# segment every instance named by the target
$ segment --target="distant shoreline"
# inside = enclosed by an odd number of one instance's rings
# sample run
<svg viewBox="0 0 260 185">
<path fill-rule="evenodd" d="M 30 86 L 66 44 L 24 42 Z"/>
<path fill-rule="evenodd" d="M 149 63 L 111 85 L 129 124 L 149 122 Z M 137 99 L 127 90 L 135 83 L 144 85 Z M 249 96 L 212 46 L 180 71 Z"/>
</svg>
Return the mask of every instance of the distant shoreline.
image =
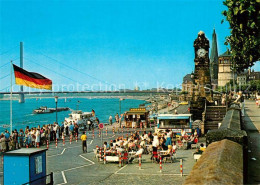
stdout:
<svg viewBox="0 0 260 185">
<path fill-rule="evenodd" d="M 132 99 L 139 100 L 148 101 L 149 97 L 147 96 L 60 96 L 59 99 L 67 99 L 65 98 L 70 99 L 76 98 L 93 99 L 119 99 L 123 97 L 125 99 Z M 50 97 L 45 96 L 43 97 L 35 96 L 31 96 L 29 97 L 25 97 L 25 102 L 27 98 L 28 99 L 50 99 L 55 97 L 48 96 Z M 10 99 L 11 98 L 8 97 L 0 99 L 0 101 L 10 101 Z M 13 97 L 13 101 L 19 101 L 19 98 L 17 97 Z"/>
</svg>

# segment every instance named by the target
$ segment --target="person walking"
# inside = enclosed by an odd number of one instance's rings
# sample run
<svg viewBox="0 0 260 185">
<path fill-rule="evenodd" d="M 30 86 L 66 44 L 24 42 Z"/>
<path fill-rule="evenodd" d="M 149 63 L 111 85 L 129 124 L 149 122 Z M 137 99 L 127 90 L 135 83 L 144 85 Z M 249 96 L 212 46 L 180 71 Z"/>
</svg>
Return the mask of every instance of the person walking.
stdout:
<svg viewBox="0 0 260 185">
<path fill-rule="evenodd" d="M 109 120 L 109 124 L 112 125 L 112 118 L 113 120 L 112 115 L 110 115 Z"/>
<path fill-rule="evenodd" d="M 82 147 L 83 153 L 87 153 L 87 136 L 85 130 L 81 136 L 82 143 Z"/>
<path fill-rule="evenodd" d="M 119 123 L 119 117 L 118 112 L 115 116 L 116 123 Z"/>
<path fill-rule="evenodd" d="M 233 101 L 240 104 L 241 112 L 241 116 L 244 116 L 244 97 L 242 92 L 241 90 L 238 94 L 238 95 L 235 101 Z"/>
</svg>

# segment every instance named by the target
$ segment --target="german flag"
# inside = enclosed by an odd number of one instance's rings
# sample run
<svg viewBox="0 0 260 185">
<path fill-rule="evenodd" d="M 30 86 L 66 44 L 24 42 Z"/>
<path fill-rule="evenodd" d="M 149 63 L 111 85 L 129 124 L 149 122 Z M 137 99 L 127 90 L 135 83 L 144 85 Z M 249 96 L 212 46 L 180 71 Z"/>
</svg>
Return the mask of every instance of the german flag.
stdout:
<svg viewBox="0 0 260 185">
<path fill-rule="evenodd" d="M 43 89 L 52 90 L 52 81 L 49 79 L 37 73 L 31 72 L 29 72 L 13 64 L 14 71 L 15 77 L 15 81 L 17 85 L 23 85 L 34 88 Z"/>
</svg>

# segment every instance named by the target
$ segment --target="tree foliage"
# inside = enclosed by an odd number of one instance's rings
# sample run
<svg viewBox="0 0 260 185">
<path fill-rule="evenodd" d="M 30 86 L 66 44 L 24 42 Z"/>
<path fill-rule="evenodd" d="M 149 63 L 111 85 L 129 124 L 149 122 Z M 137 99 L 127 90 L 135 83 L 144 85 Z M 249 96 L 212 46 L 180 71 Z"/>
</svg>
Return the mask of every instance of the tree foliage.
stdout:
<svg viewBox="0 0 260 185">
<path fill-rule="evenodd" d="M 254 63 L 260 60 L 260 17 L 259 13 L 260 9 L 260 0 L 226 0 L 222 3 L 229 9 L 223 11 L 222 13 L 225 17 L 228 22 L 229 22 L 231 31 L 231 35 L 226 37 L 226 45 L 230 45 L 232 53 L 232 61 L 234 61 L 235 67 L 237 71 L 241 71 L 250 67 L 254 65 Z"/>
<path fill-rule="evenodd" d="M 233 80 L 229 80 L 231 81 L 226 84 L 226 85 L 222 87 L 218 87 L 217 91 L 221 92 L 222 93 L 233 91 L 239 92 L 237 91 L 251 92 L 260 91 L 260 80 L 253 80 L 249 81 L 246 85 L 241 85 L 237 84 L 236 80 L 234 85 Z"/>
</svg>

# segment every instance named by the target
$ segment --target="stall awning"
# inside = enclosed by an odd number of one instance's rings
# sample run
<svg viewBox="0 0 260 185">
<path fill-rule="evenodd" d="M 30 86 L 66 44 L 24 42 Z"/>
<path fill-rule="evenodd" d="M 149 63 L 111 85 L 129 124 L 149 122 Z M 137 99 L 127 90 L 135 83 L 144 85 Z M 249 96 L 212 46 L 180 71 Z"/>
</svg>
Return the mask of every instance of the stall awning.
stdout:
<svg viewBox="0 0 260 185">
<path fill-rule="evenodd" d="M 145 113 L 143 112 L 126 112 L 126 115 L 145 115 Z"/>
<path fill-rule="evenodd" d="M 171 116 L 166 116 L 162 117 L 158 117 L 159 120 L 164 119 L 190 119 L 190 117 L 188 116 L 173 116 L 175 117 Z"/>
</svg>

